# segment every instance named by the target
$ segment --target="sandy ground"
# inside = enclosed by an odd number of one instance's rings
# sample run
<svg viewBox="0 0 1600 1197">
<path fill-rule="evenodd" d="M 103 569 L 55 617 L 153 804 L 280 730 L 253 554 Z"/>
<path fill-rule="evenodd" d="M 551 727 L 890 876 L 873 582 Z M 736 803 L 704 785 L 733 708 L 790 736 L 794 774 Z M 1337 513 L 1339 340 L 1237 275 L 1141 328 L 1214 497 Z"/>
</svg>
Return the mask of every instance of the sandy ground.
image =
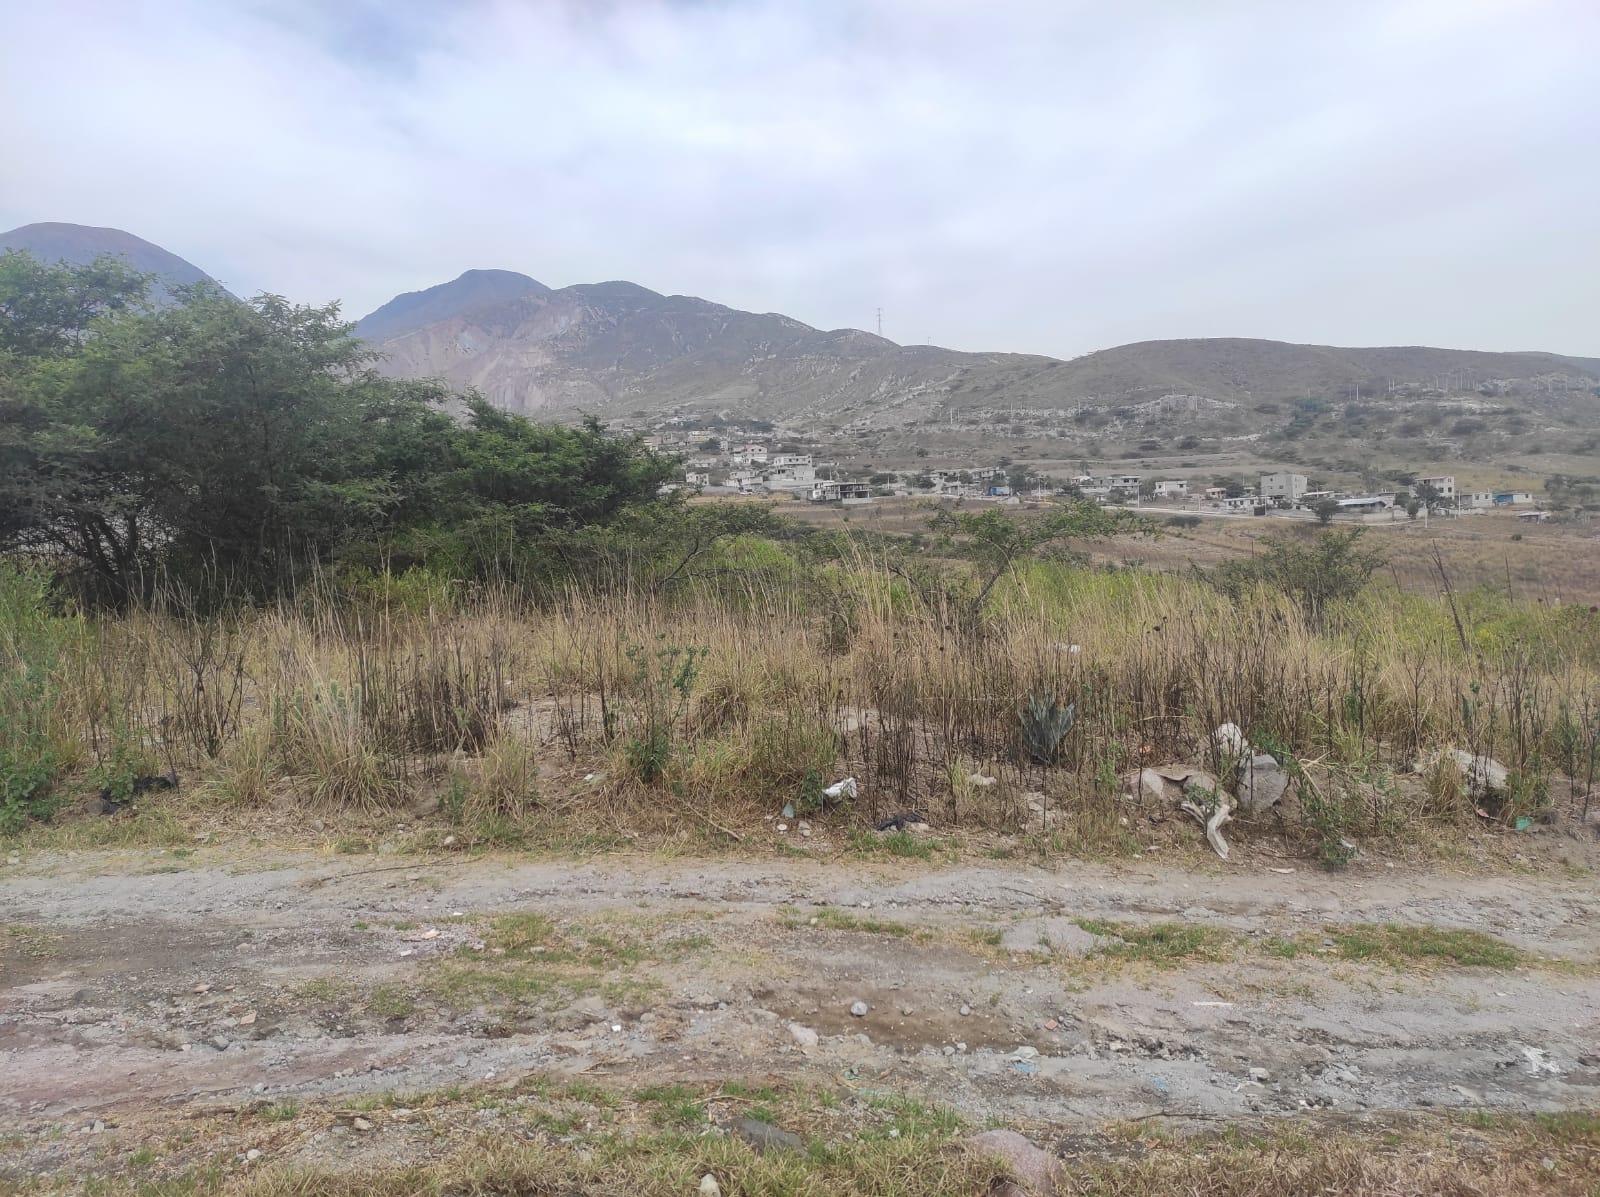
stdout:
<svg viewBox="0 0 1600 1197">
<path fill-rule="evenodd" d="M 1066 863 L 1046 869 L 999 862 L 958 866 L 607 857 L 586 863 L 272 854 L 244 859 L 216 847 L 187 859 L 156 851 L 27 858 L 0 873 L 0 1178 L 69 1163 L 77 1134 L 147 1110 L 225 1107 L 263 1101 L 345 1100 L 539 1073 L 652 1081 L 869 1078 L 990 1121 L 1063 1124 L 1127 1117 L 1231 1118 L 1278 1114 L 1492 1107 L 1523 1111 L 1600 1105 L 1600 905 L 1592 877 L 1549 870 L 1519 876 L 1467 877 L 1372 867 L 1332 877 L 1304 864 L 1291 874 L 1245 868 L 1213 874 Z M 1414 967 L 1334 958 L 1326 928 L 1359 922 L 1486 930 L 1533 955 L 1518 968 Z M 1229 933 L 1225 958 L 1157 965 L 1104 958 L 1077 919 L 1196 924 Z M 537 955 L 500 957 L 504 916 L 533 912 L 593 959 L 544 969 Z M 532 982 L 475 989 L 459 972 L 480 967 Z M 1289 960 L 1265 951 L 1269 936 L 1299 936 L 1310 950 Z"/>
</svg>

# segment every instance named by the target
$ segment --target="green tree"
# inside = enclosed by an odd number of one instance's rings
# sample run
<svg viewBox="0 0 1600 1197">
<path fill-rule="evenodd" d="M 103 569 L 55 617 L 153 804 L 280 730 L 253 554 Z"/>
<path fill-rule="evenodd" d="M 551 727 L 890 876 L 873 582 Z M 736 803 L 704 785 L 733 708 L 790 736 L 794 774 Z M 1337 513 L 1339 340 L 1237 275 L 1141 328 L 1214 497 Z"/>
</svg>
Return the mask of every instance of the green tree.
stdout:
<svg viewBox="0 0 1600 1197">
<path fill-rule="evenodd" d="M 1104 508 L 1088 501 L 1073 501 L 1041 515 L 1024 517 L 996 507 L 977 512 L 942 509 L 933 516 L 928 527 L 948 544 L 965 550 L 977 566 L 976 591 L 967 601 L 971 614 L 980 615 L 998 582 L 1020 562 L 1034 558 L 1048 549 L 1084 540 L 1147 530 L 1148 525 L 1128 511 Z"/>
<path fill-rule="evenodd" d="M 1256 587 L 1265 587 L 1289 595 L 1300 607 L 1311 625 L 1321 627 L 1331 606 L 1359 594 L 1385 559 L 1381 552 L 1363 547 L 1364 528 L 1320 532 L 1308 543 L 1298 538 L 1278 536 L 1265 538 L 1257 555 L 1224 563 L 1206 575 L 1219 590 L 1233 598 L 1240 598 Z"/>
<path fill-rule="evenodd" d="M 9 263 L 8 286 L 41 289 L 46 299 L 78 286 L 81 317 L 68 317 L 65 303 L 23 296 L 4 307 L 0 375 L 0 549 L 37 550 L 79 564 L 91 594 L 116 602 L 140 595 L 161 575 L 199 587 L 233 586 L 261 595 L 292 585 L 305 566 L 347 557 L 376 559 L 395 548 L 405 561 L 435 556 L 449 566 L 486 572 L 510 556 L 528 556 L 541 534 L 609 521 L 631 506 L 652 502 L 674 463 L 645 451 L 639 441 L 608 437 L 593 420 L 578 428 L 538 425 L 466 395 L 463 418 L 452 417 L 440 384 L 382 378 L 334 305 L 307 308 L 265 294 L 245 304 L 203 285 L 178 291 L 176 304 L 154 310 L 137 306 L 122 275 L 85 276 L 79 268 L 20 272 Z"/>
<path fill-rule="evenodd" d="M 81 347 L 95 321 L 106 314 L 147 308 L 151 277 L 131 270 L 121 259 L 105 254 L 86 265 L 63 263 L 54 267 L 40 262 L 27 252 L 0 252 L 0 354 L 28 358 L 54 357 Z"/>
<path fill-rule="evenodd" d="M 1320 524 L 1325 526 L 1331 523 L 1334 516 L 1338 514 L 1340 507 L 1338 500 L 1331 497 L 1324 497 L 1318 499 L 1311 504 L 1310 509 L 1314 514 Z"/>
</svg>

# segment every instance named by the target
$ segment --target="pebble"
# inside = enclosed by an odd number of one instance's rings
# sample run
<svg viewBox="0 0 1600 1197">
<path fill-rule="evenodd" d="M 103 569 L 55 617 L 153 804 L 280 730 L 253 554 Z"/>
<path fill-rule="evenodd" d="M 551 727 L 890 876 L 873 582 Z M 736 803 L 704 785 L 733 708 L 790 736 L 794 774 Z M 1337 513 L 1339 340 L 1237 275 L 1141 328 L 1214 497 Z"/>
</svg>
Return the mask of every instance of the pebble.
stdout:
<svg viewBox="0 0 1600 1197">
<path fill-rule="evenodd" d="M 865 1017 L 869 1010 L 868 1004 L 863 1001 L 857 1000 L 850 1005 L 850 1012 L 852 1016 L 859 1018 Z"/>
<path fill-rule="evenodd" d="M 359 1132 L 367 1132 L 373 1130 L 373 1123 L 369 1120 L 363 1117 L 358 1116 L 353 1119 L 351 1124 L 354 1129 Z"/>
<path fill-rule="evenodd" d="M 1252 1067 L 1249 1071 L 1249 1075 L 1252 1080 L 1262 1083 L 1267 1083 L 1271 1078 L 1270 1070 L 1260 1067 Z"/>
<path fill-rule="evenodd" d="M 815 1047 L 819 1041 L 818 1033 L 813 1029 L 792 1021 L 788 1026 L 788 1031 L 800 1047 L 805 1048 Z"/>
<path fill-rule="evenodd" d="M 261 1158 L 262 1153 L 260 1149 L 252 1148 L 245 1153 L 245 1157 L 248 1162 L 255 1162 Z"/>
<path fill-rule="evenodd" d="M 960 1008 L 959 1012 L 962 1017 L 970 1016 L 972 1012 L 972 1008 L 968 1005 L 963 1004 Z"/>
<path fill-rule="evenodd" d="M 718 1182 L 714 1176 L 708 1173 L 701 1178 L 698 1189 L 699 1197 L 721 1197 L 722 1191 Z"/>
</svg>

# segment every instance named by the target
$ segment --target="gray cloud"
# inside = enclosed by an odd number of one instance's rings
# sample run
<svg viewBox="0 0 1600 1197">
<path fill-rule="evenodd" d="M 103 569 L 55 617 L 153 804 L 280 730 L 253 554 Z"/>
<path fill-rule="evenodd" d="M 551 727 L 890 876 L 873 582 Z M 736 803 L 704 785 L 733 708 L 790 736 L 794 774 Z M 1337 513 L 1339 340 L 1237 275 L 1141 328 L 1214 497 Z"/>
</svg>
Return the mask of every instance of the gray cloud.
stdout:
<svg viewBox="0 0 1600 1197">
<path fill-rule="evenodd" d="M 1600 38 L 1600 8 L 1590 0 L 1391 0 L 1318 5 L 1266 0 L 1153 0 L 1126 5 L 1050 0 L 747 0 L 404 3 L 61 0 L 10 13 L 0 51 L 0 227 L 49 218 L 120 226 L 175 250 L 240 291 L 275 290 L 306 301 L 342 297 L 353 314 L 476 265 L 520 269 L 552 285 L 618 277 L 821 324 L 870 327 L 877 305 L 895 339 L 1068 355 L 1125 341 L 1168 336 L 1244 335 L 1349 344 L 1419 343 L 1600 353 L 1593 314 L 1600 309 L 1600 82 L 1589 53 Z"/>
</svg>

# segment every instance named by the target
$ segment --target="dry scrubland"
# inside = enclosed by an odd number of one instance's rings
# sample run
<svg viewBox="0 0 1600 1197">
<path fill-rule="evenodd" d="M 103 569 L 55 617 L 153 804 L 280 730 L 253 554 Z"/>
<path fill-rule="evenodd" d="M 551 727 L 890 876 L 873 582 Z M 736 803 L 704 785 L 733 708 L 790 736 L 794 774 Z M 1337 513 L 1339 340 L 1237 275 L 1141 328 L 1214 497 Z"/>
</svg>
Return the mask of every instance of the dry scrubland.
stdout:
<svg viewBox="0 0 1600 1197">
<path fill-rule="evenodd" d="M 1396 587 L 1414 594 L 1440 595 L 1441 585 L 1433 551 L 1436 545 L 1451 584 L 1462 591 L 1485 587 L 1533 603 L 1600 603 L 1600 523 L 1586 517 L 1575 523 L 1530 524 L 1518 520 L 1514 514 L 1494 513 L 1444 520 L 1399 520 L 1369 525 L 1369 539 L 1389 552 L 1384 574 Z M 1186 512 L 1149 506 L 1143 513 L 1163 531 L 1159 538 L 1126 538 L 1085 546 L 1095 563 L 1187 573 L 1257 552 L 1264 539 L 1273 535 L 1314 536 L 1317 528 L 1312 523 L 1271 518 L 1204 516 L 1189 526 L 1173 526 L 1168 519 Z M 869 505 L 848 508 L 800 503 L 784 504 L 781 512 L 806 524 L 823 528 L 846 527 L 877 534 L 911 536 L 926 526 L 928 499 L 880 499 Z"/>
<path fill-rule="evenodd" d="M 158 607 L 96 617 L 55 612 L 39 579 L 3 574 L 7 785 L 50 819 L 12 813 L 6 831 L 14 918 L 0 933 L 18 1071 L 1 1084 L 0 1191 L 289 1194 L 691 1193 L 711 1174 L 724 1194 L 971 1195 L 1011 1170 L 967 1141 L 990 1121 L 1021 1126 L 1064 1162 L 1056 1191 L 1134 1195 L 1592 1193 L 1600 1175 L 1600 1127 L 1574 1108 L 1600 1083 L 1580 1041 L 1594 987 L 1581 861 L 1600 727 L 1600 614 L 1466 587 L 1446 597 L 1408 593 L 1385 578 L 1314 620 L 1288 595 L 1263 589 L 1231 601 L 1197 576 L 1046 561 L 1021 564 L 975 609 L 959 550 L 916 581 L 866 537 L 830 565 L 765 539 L 726 541 L 675 583 L 533 599 L 411 575 L 315 585 L 277 606 L 204 615 Z M 1283 809 L 1233 823 L 1234 864 L 1221 873 L 1186 815 L 1125 794 L 1122 775 L 1142 764 L 1190 760 L 1227 774 L 1209 733 L 1235 721 L 1307 779 Z M 1460 900 L 1453 879 L 1328 907 L 1321 867 L 1384 879 L 1372 862 L 1471 854 L 1522 870 L 1523 881 Z M 1148 892 L 1096 873 L 1070 894 L 1036 866 L 1072 857 L 1170 859 L 1191 865 Z M 1445 745 L 1497 757 L 1511 772 L 1505 792 L 1481 810 L 1452 766 L 1412 766 Z M 1077 705 L 1055 762 L 1030 761 L 1018 712 L 1039 697 Z M 761 1151 L 721 1127 L 745 1116 L 799 1135 L 799 1151 Z M 1071 920 L 1087 957 L 1052 956 L 1034 928 Z M 310 843 L 320 854 L 252 865 L 238 855 Z M 913 810 L 933 831 L 874 833 L 882 817 Z M 1267 859 L 1297 888 L 1255 903 Z M 512 848 L 557 854 L 535 885 Z M 789 1018 L 821 1030 L 820 1056 L 790 1041 Z M 822 788 L 848 774 L 860 783 L 856 800 L 825 803 Z M 1022 1042 L 1048 1073 L 1024 1076 L 1008 1054 Z M 180 788 L 136 793 L 136 779 L 171 771 Z"/>
<path fill-rule="evenodd" d="M 724 545 L 719 560 L 683 586 L 528 602 L 410 576 L 303 594 L 297 603 L 195 619 L 157 609 L 104 618 L 47 615 L 35 582 L 12 574 L 4 633 L 25 668 L 11 694 L 12 761 L 33 753 L 61 778 L 57 793 L 98 788 L 125 800 L 134 777 L 175 769 L 184 781 L 179 796 L 151 795 L 141 821 L 203 808 L 211 818 L 284 804 L 337 817 L 435 804 L 466 842 L 611 837 L 624 833 L 734 840 L 790 802 L 801 816 L 857 831 L 890 814 L 916 810 L 941 831 L 1023 832 L 1051 811 L 1041 850 L 1133 851 L 1120 775 L 1144 764 L 1188 760 L 1225 772 L 1208 733 L 1230 720 L 1317 782 L 1260 829 L 1312 851 L 1339 837 L 1428 845 L 1481 820 L 1448 767 L 1410 771 L 1420 756 L 1447 745 L 1498 758 L 1512 773 L 1498 821 L 1584 811 L 1592 787 L 1600 694 L 1600 617 L 1585 606 L 1529 603 L 1481 590 L 1423 599 L 1379 582 L 1313 624 L 1288 596 L 1262 590 L 1232 602 L 1198 579 L 1033 562 L 1007 576 L 976 619 L 964 599 L 930 593 L 863 549 L 848 565 L 806 566 L 765 540 Z M 1023 750 L 1019 712 L 1035 697 L 1076 704 L 1076 719 L 1054 764 L 1040 767 Z M 860 799 L 826 804 L 820 789 L 846 774 L 859 779 Z M 61 818 L 23 833 L 70 835 L 77 822 Z M 936 572 L 958 576 L 967 566 L 950 560 Z"/>
</svg>

